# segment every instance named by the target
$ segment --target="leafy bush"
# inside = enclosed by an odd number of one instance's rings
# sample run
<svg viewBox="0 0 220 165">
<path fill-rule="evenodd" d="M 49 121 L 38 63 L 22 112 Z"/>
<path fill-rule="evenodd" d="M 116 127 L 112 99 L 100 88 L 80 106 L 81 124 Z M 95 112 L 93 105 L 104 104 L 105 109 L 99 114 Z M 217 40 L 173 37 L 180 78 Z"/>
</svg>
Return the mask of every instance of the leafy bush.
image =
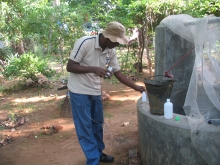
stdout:
<svg viewBox="0 0 220 165">
<path fill-rule="evenodd" d="M 127 74 L 131 72 L 136 72 L 136 68 L 135 70 L 134 65 L 138 60 L 135 54 L 137 53 L 136 50 L 134 51 L 128 52 L 124 52 L 120 51 L 119 50 L 118 55 L 119 53 L 118 58 L 122 72 L 125 74 Z"/>
<path fill-rule="evenodd" d="M 42 74 L 49 78 L 50 77 L 51 77 L 55 74 L 55 70 L 52 70 L 48 65 L 49 60 L 48 59 L 36 56 L 34 54 L 30 53 L 26 54 L 23 54 L 23 55 L 19 57 L 15 57 L 9 61 L 7 66 L 4 68 L 3 75 L 8 78 L 11 77 L 16 77 L 20 78 L 25 81 L 25 80 L 30 79 L 35 83 L 38 83 L 38 79 L 37 74 Z"/>
</svg>

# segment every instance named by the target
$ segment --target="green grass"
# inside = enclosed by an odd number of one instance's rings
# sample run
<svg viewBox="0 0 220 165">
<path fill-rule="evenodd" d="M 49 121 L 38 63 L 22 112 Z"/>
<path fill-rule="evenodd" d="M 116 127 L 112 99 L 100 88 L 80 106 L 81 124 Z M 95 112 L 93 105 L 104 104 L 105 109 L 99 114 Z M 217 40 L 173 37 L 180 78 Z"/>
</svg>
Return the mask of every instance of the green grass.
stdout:
<svg viewBox="0 0 220 165">
<path fill-rule="evenodd" d="M 0 85 L 0 93 L 2 93 L 3 92 L 5 88 L 4 85 Z"/>
</svg>

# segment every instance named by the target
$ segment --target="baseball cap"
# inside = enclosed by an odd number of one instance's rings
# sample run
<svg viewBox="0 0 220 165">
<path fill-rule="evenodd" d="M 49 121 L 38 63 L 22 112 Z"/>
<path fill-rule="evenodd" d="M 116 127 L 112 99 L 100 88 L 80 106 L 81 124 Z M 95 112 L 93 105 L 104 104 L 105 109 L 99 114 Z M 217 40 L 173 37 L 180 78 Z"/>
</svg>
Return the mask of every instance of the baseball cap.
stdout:
<svg viewBox="0 0 220 165">
<path fill-rule="evenodd" d="M 125 28 L 121 23 L 117 22 L 113 21 L 115 22 L 112 22 L 108 23 L 106 29 L 101 33 L 103 34 L 105 38 L 109 38 L 112 42 L 117 42 L 124 45 L 125 43 L 126 45 L 129 41 L 129 37 L 124 35 L 126 30 Z"/>
</svg>

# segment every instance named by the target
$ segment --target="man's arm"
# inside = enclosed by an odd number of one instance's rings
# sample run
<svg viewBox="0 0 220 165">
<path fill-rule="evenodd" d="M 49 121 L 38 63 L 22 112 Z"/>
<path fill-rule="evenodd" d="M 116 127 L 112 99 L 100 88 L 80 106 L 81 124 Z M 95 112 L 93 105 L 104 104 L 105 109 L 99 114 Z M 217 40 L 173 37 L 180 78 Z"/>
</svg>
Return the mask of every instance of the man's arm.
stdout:
<svg viewBox="0 0 220 165">
<path fill-rule="evenodd" d="M 104 77 L 107 72 L 108 71 L 100 67 L 90 66 L 82 66 L 78 63 L 70 59 L 69 60 L 67 64 L 66 70 L 69 72 L 75 73 L 78 74 L 89 73 L 93 73 L 99 76 L 100 77 Z"/>
<path fill-rule="evenodd" d="M 122 83 L 127 86 L 133 89 L 142 93 L 144 90 L 145 92 L 145 88 L 142 86 L 137 85 L 132 82 L 128 79 L 126 77 L 120 70 L 116 72 L 114 72 L 114 76 Z"/>
</svg>

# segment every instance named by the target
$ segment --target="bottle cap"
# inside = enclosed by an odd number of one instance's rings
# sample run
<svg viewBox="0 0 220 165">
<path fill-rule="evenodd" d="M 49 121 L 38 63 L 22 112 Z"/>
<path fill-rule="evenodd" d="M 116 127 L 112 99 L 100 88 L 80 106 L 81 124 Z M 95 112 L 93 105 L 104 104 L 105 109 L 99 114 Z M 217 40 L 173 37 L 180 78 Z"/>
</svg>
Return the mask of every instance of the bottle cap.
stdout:
<svg viewBox="0 0 220 165">
<path fill-rule="evenodd" d="M 179 121 L 180 119 L 179 115 L 178 117 L 177 115 L 175 118 L 176 121 Z"/>
<path fill-rule="evenodd" d="M 167 102 L 170 102 L 170 99 L 167 99 Z"/>
</svg>

